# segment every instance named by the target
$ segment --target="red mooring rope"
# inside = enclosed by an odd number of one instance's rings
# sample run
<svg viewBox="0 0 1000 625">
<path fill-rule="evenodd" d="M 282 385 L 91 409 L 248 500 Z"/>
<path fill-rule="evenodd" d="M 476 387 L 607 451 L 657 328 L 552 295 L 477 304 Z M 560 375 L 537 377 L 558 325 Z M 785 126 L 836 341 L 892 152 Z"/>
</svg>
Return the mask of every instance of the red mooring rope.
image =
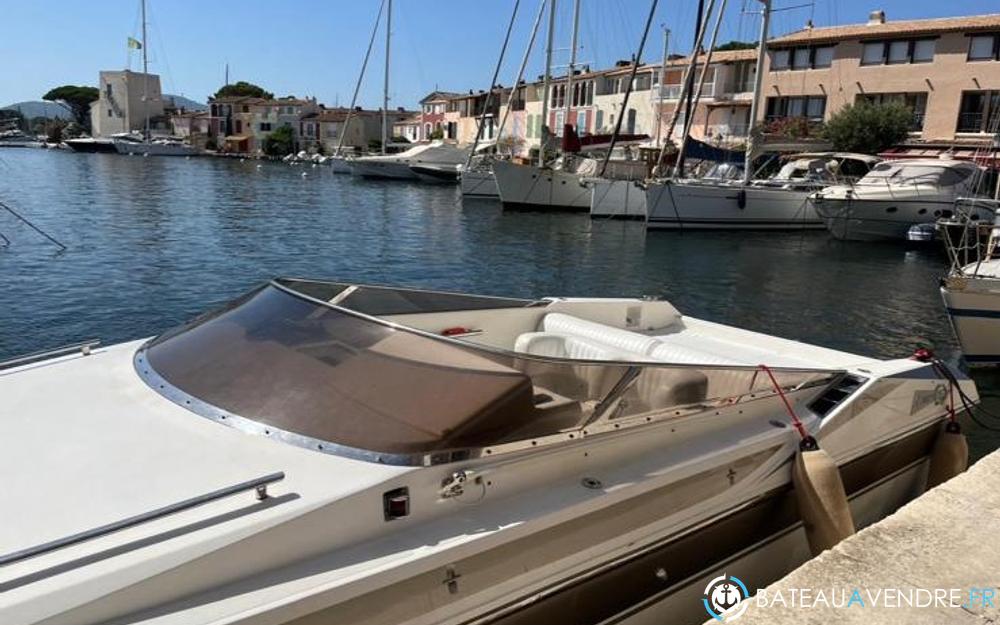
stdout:
<svg viewBox="0 0 1000 625">
<path fill-rule="evenodd" d="M 792 425 L 798 432 L 802 439 L 807 439 L 809 435 L 802 422 L 798 417 L 782 389 L 768 365 L 760 364 L 759 368 L 767 374 L 770 379 L 775 390 L 782 400 L 791 419 Z"/>
</svg>

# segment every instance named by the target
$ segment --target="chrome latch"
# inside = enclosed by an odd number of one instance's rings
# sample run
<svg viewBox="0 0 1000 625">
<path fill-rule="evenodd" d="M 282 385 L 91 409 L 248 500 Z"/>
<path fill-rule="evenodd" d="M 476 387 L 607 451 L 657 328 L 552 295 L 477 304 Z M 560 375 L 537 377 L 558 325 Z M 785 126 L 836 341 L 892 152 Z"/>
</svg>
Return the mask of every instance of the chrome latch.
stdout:
<svg viewBox="0 0 1000 625">
<path fill-rule="evenodd" d="M 465 484 L 474 478 L 475 472 L 471 470 L 460 470 L 453 473 L 442 481 L 442 487 L 440 493 L 441 498 L 446 499 L 461 496 L 465 491 Z"/>
</svg>

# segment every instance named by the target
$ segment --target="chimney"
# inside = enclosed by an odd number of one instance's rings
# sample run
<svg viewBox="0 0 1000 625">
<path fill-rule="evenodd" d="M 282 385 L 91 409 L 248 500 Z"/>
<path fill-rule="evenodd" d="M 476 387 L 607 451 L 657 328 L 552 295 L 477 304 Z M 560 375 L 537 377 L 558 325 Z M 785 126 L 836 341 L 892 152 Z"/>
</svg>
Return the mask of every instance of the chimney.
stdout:
<svg viewBox="0 0 1000 625">
<path fill-rule="evenodd" d="M 871 26 L 885 24 L 886 20 L 885 14 L 884 10 L 879 9 L 874 11 L 870 12 L 868 21 L 867 25 Z"/>
<path fill-rule="evenodd" d="M 806 23 L 805 27 L 807 30 L 811 30 L 814 28 L 814 24 L 812 20 L 813 19 L 808 19 Z"/>
</svg>

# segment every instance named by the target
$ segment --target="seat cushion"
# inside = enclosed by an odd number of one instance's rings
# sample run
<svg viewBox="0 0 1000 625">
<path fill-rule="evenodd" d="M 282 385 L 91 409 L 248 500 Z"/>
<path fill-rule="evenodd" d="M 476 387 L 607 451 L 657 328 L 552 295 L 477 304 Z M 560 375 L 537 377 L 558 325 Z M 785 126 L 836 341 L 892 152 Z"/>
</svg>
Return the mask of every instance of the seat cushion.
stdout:
<svg viewBox="0 0 1000 625">
<path fill-rule="evenodd" d="M 620 352 L 624 352 L 622 360 L 650 360 L 650 354 L 660 341 L 656 339 L 633 332 L 589 321 L 561 313 L 550 313 L 543 318 L 543 329 L 548 332 L 552 332 L 606 345 Z"/>
</svg>

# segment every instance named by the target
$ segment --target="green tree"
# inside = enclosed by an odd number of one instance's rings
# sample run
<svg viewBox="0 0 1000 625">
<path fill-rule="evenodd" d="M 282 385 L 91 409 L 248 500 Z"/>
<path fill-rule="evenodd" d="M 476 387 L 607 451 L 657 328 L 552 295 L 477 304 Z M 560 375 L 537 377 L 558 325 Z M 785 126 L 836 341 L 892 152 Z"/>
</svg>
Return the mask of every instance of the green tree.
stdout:
<svg viewBox="0 0 1000 625">
<path fill-rule="evenodd" d="M 64 85 L 52 89 L 42 96 L 44 100 L 62 103 L 69 108 L 75 121 L 80 125 L 86 128 L 90 127 L 90 105 L 99 98 L 98 88 L 86 86 Z"/>
<path fill-rule="evenodd" d="M 262 148 L 265 154 L 275 157 L 280 157 L 294 152 L 294 134 L 291 126 L 281 126 L 266 136 L 263 142 Z"/>
<path fill-rule="evenodd" d="M 273 93 L 266 91 L 260 86 L 244 81 L 238 81 L 238 82 L 224 86 L 217 91 L 212 98 L 229 97 L 254 97 L 268 99 L 274 99 Z"/>
<path fill-rule="evenodd" d="M 733 40 L 722 44 L 714 48 L 715 51 L 741 50 L 746 49 L 757 49 L 757 43 L 753 42 L 748 42 Z"/>
<path fill-rule="evenodd" d="M 832 144 L 835 150 L 876 154 L 904 140 L 912 126 L 914 118 L 912 109 L 903 103 L 895 102 L 876 104 L 863 101 L 853 105 L 849 105 L 839 111 L 828 120 L 821 132 L 821 136 Z"/>
</svg>

